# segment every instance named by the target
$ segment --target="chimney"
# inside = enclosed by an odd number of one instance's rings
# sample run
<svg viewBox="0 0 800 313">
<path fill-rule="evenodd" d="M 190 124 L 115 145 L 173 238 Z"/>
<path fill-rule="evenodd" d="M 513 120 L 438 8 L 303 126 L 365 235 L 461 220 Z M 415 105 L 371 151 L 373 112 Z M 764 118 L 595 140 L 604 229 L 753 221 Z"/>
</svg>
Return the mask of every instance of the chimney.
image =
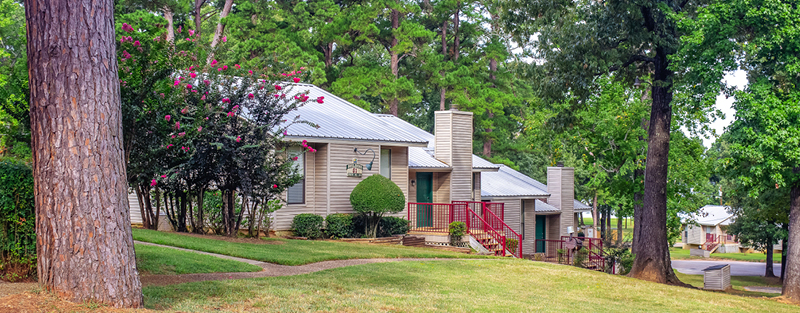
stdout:
<svg viewBox="0 0 800 313">
<path fill-rule="evenodd" d="M 574 168 L 570 167 L 563 167 L 563 164 L 558 164 L 561 166 L 553 167 L 548 167 L 547 172 L 547 191 L 551 194 L 548 200 L 548 204 L 550 204 L 561 210 L 560 225 L 560 236 L 569 236 L 567 228 L 571 227 L 575 230 L 574 219 Z"/>
<path fill-rule="evenodd" d="M 444 188 L 449 188 L 449 199 L 443 199 L 445 195 L 440 194 L 438 198 L 441 202 L 460 201 L 470 201 L 472 191 L 472 138 L 473 130 L 472 125 L 473 113 L 454 110 L 448 111 L 435 111 L 435 126 L 434 153 L 436 158 L 452 167 L 452 171 L 448 173 L 436 173 L 439 180 L 435 185 L 440 186 L 437 191 L 446 192 Z"/>
</svg>

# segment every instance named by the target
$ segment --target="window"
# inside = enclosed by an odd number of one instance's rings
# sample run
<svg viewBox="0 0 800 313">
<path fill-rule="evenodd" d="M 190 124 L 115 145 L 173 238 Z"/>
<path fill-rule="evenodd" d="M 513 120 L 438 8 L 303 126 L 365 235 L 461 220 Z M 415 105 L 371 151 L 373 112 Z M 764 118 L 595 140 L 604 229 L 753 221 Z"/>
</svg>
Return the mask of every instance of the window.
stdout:
<svg viewBox="0 0 800 313">
<path fill-rule="evenodd" d="M 380 174 L 385 177 L 391 179 L 391 150 L 389 149 L 381 149 L 380 152 Z"/>
<path fill-rule="evenodd" d="M 299 147 L 293 147 L 288 150 L 289 156 L 290 158 L 296 156 L 298 159 L 294 161 L 294 165 L 300 175 L 304 176 L 298 183 L 292 186 L 287 189 L 287 204 L 305 204 L 305 155 Z"/>
</svg>

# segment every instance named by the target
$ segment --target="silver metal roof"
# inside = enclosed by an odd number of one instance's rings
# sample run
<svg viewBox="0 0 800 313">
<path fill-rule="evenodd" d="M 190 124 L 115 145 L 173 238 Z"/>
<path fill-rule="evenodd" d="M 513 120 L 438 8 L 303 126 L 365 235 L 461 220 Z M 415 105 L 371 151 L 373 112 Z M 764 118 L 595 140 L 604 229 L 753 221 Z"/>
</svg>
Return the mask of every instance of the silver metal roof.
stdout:
<svg viewBox="0 0 800 313">
<path fill-rule="evenodd" d="M 420 146 L 424 147 L 428 145 L 428 140 L 417 136 L 395 126 L 367 111 L 316 86 L 309 84 L 281 82 L 288 97 L 298 93 L 306 93 L 311 100 L 296 111 L 291 113 L 286 117 L 290 120 L 298 114 L 300 119 L 315 123 L 321 127 L 317 128 L 304 124 L 296 124 L 288 127 L 286 139 L 292 140 L 321 138 L 339 140 L 373 141 L 396 145 L 409 146 Z M 321 96 L 325 97 L 322 103 L 318 103 L 314 100 Z"/>
<path fill-rule="evenodd" d="M 390 114 L 375 114 L 373 115 L 379 118 L 385 122 L 405 131 L 406 132 L 423 139 L 427 141 L 427 147 L 434 150 L 434 143 L 435 137 L 434 135 L 395 116 Z"/>
<path fill-rule="evenodd" d="M 526 175 L 512 169 L 512 170 L 509 174 L 534 186 L 535 187 L 545 191 L 547 191 L 547 185 L 536 180 Z M 574 210 L 580 212 L 587 211 L 591 211 L 592 207 L 578 200 L 574 200 Z"/>
<path fill-rule="evenodd" d="M 550 194 L 535 186 L 525 179 L 520 178 L 521 176 L 528 177 L 504 165 L 500 165 L 499 172 L 483 172 L 481 175 L 481 196 L 489 198 L 494 197 L 546 197 Z"/>
<path fill-rule="evenodd" d="M 574 200 L 574 211 L 579 212 L 586 212 L 591 211 L 592 207 L 580 201 L 576 200 Z"/>
<path fill-rule="evenodd" d="M 696 213 L 692 213 L 688 218 L 684 213 L 679 215 L 685 224 L 690 221 L 693 221 L 702 226 L 715 226 L 720 225 L 724 226 L 729 225 L 734 221 L 734 215 L 728 212 L 728 206 L 712 205 L 706 205 L 698 210 Z"/>
<path fill-rule="evenodd" d="M 473 154 L 472 159 L 473 169 L 495 169 L 495 170 L 500 168 L 500 165 L 494 164 L 480 157 Z"/>
<path fill-rule="evenodd" d="M 409 168 L 414 169 L 450 169 L 451 167 L 444 163 L 433 157 L 432 153 L 429 149 L 425 148 L 417 147 L 409 147 Z"/>
<path fill-rule="evenodd" d="M 542 201 L 537 199 L 536 201 L 535 199 L 535 212 L 559 212 L 561 211 L 557 208 Z"/>
</svg>

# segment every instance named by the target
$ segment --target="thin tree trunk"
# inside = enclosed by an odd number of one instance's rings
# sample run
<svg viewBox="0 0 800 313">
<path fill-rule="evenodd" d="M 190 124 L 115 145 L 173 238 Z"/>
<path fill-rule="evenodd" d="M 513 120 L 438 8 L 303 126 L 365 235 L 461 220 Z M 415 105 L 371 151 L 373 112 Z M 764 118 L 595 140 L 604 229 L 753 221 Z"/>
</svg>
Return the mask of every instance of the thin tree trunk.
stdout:
<svg viewBox="0 0 800 313">
<path fill-rule="evenodd" d="M 195 32 L 195 36 L 200 39 L 200 35 L 202 28 L 202 6 L 205 2 L 205 0 L 195 0 L 194 6 L 195 8 L 194 12 Z"/>
<path fill-rule="evenodd" d="M 783 283 L 785 278 L 785 274 L 787 259 L 787 247 L 788 243 L 786 242 L 789 240 L 783 240 L 782 242 L 781 257 L 781 272 L 780 277 L 782 285 Z M 787 233 L 788 231 L 788 225 L 784 225 L 784 228 L 787 229 Z"/>
<path fill-rule="evenodd" d="M 622 227 L 623 223 L 623 219 L 621 216 L 620 212 L 617 212 L 617 245 L 620 246 L 623 244 L 623 232 Z"/>
<path fill-rule="evenodd" d="M 393 31 L 391 43 L 390 54 L 391 55 L 390 66 L 393 78 L 396 81 L 399 75 L 399 54 L 394 49 L 398 43 L 397 35 L 395 33 L 399 27 L 399 16 L 400 14 L 398 10 L 392 8 L 391 13 L 391 17 L 392 31 Z M 398 116 L 399 99 L 395 95 L 390 101 L 389 109 L 391 114 L 395 116 Z"/>
<path fill-rule="evenodd" d="M 770 244 L 767 248 L 766 255 L 766 260 L 765 277 L 776 277 L 774 274 L 774 263 L 773 259 L 774 251 L 772 240 L 770 240 Z"/>
<path fill-rule="evenodd" d="M 790 203 L 789 226 L 789 230 L 787 238 L 787 254 L 788 258 L 785 267 L 785 277 L 783 285 L 782 295 L 796 302 L 800 302 L 800 185 L 796 184 L 791 188 L 790 195 L 791 199 Z"/>
<path fill-rule="evenodd" d="M 117 307 L 139 308 L 143 306 L 142 289 L 137 270 L 131 228 L 124 157 L 119 83 L 115 48 L 114 3 L 109 0 L 87 1 L 66 1 L 60 0 L 40 1 L 26 0 L 24 4 L 27 24 L 27 44 L 30 97 L 30 109 L 36 218 L 38 282 L 43 288 L 73 302 L 91 301 Z"/>
<path fill-rule="evenodd" d="M 139 206 L 140 211 L 140 215 L 142 219 L 143 227 L 146 229 L 150 229 L 150 225 L 149 216 L 146 211 L 142 195 L 142 190 L 141 192 L 142 186 L 138 185 L 134 188 L 135 194 L 136 192 L 137 199 Z"/>
<path fill-rule="evenodd" d="M 598 193 L 596 189 L 594 192 L 593 202 L 592 205 L 593 206 L 592 210 L 593 218 L 593 227 L 595 235 L 595 238 L 597 238 L 599 233 L 598 230 L 598 209 L 597 205 L 598 197 Z"/>
<path fill-rule="evenodd" d="M 161 193 L 159 188 L 155 186 L 155 193 L 156 205 L 155 216 L 150 218 L 153 222 L 154 220 L 154 227 L 151 229 L 157 230 L 159 229 L 161 206 Z"/>
<path fill-rule="evenodd" d="M 636 251 L 636 255 L 630 275 L 635 278 L 661 283 L 683 285 L 673 271 L 669 257 L 666 223 L 666 217 L 668 157 L 672 112 L 671 102 L 673 95 L 671 89 L 671 81 L 673 73 L 668 69 L 667 52 L 661 47 L 657 47 L 654 59 L 654 83 L 652 87 L 652 102 L 648 135 L 648 146 L 644 181 L 644 200 L 641 217 L 641 221 L 636 221 L 635 227 L 639 227 L 637 235 L 639 236 Z"/>
<path fill-rule="evenodd" d="M 460 20 L 459 13 L 460 15 L 460 2 L 457 2 L 457 6 L 456 11 L 454 15 L 454 38 L 453 55 L 454 65 L 456 65 L 459 58 L 460 50 L 459 28 Z M 455 102 L 451 102 L 451 110 L 456 110 L 459 108 Z"/>
<path fill-rule="evenodd" d="M 442 24 L 441 40 L 443 60 L 443 67 L 446 65 L 447 57 L 447 46 L 446 37 L 448 21 L 446 20 Z M 445 104 L 446 94 L 446 87 L 444 82 L 446 75 L 444 69 L 439 73 L 442 77 L 442 84 L 440 94 L 440 111 L 444 111 L 446 108 Z"/>
<path fill-rule="evenodd" d="M 170 43 L 174 43 L 174 21 L 172 9 L 166 6 L 163 9 L 164 18 L 167 20 L 167 34 L 166 41 Z"/>
<path fill-rule="evenodd" d="M 215 30 L 215 33 L 210 46 L 211 48 L 207 59 L 207 63 L 210 64 L 214 56 L 214 50 L 221 40 L 224 30 L 225 26 L 222 21 L 230 12 L 233 4 L 233 0 L 226 0 L 223 8 L 219 15 L 219 21 Z"/>
</svg>

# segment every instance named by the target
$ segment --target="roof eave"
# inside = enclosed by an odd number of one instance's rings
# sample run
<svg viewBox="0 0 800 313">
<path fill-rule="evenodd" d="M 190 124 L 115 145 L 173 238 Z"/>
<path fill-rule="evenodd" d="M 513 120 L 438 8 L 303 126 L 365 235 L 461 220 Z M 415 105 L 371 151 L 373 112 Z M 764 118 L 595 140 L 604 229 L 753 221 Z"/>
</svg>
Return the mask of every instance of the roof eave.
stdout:
<svg viewBox="0 0 800 313">
<path fill-rule="evenodd" d="M 473 167 L 472 172 L 498 172 L 499 170 L 499 168 L 474 168 Z"/>
<path fill-rule="evenodd" d="M 326 137 L 306 136 L 286 135 L 283 140 L 298 141 L 306 140 L 310 142 L 335 143 L 351 144 L 355 143 L 364 144 L 371 144 L 393 146 L 418 147 L 427 147 L 427 142 L 409 142 L 391 141 L 387 141 L 363 139 L 341 138 Z"/>
<path fill-rule="evenodd" d="M 417 167 L 409 166 L 409 170 L 413 170 L 419 172 L 451 172 L 453 168 L 449 167 Z"/>
</svg>

